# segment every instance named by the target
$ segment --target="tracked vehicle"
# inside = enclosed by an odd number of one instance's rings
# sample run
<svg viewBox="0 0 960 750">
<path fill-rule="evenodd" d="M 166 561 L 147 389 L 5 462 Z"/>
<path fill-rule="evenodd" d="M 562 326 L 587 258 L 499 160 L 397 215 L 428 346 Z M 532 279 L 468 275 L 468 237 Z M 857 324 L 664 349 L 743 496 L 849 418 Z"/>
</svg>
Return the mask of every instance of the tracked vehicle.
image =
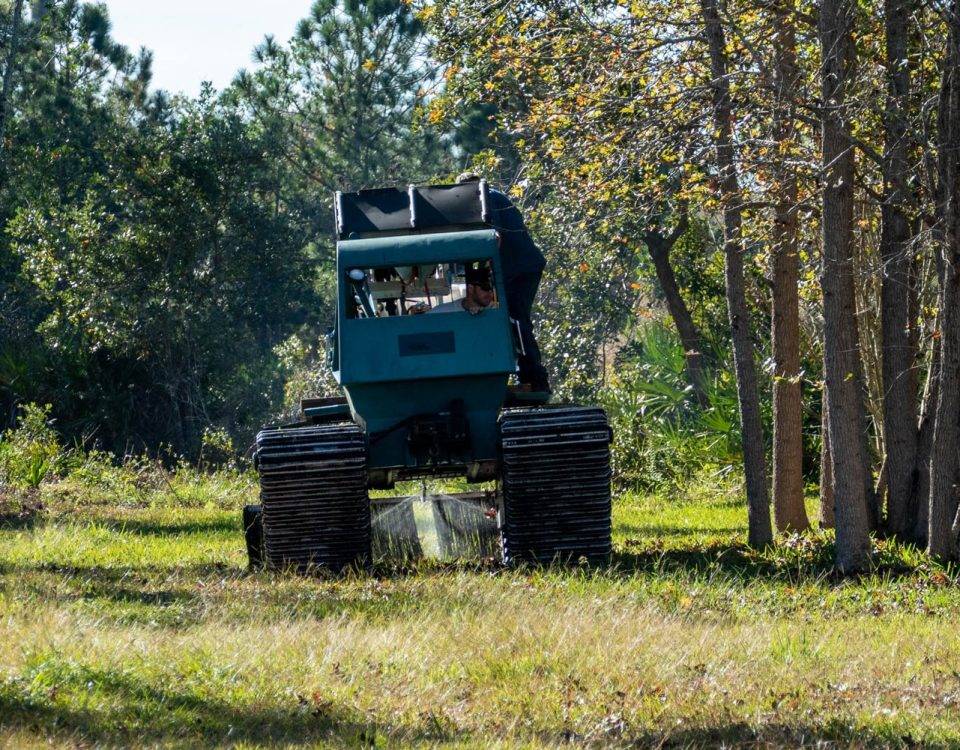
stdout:
<svg viewBox="0 0 960 750">
<path fill-rule="evenodd" d="M 508 563 L 571 560 L 607 561 L 611 552 L 610 431 L 604 410 L 589 406 L 548 404 L 548 394 L 525 392 L 509 383 L 523 345 L 517 325 L 509 318 L 499 237 L 491 222 L 490 195 L 486 183 L 383 189 L 336 194 L 337 268 L 337 319 L 329 337 L 330 364 L 344 397 L 303 401 L 301 423 L 261 431 L 257 437 L 255 461 L 259 474 L 261 504 L 243 510 L 251 565 L 303 571 L 316 567 L 335 571 L 368 564 L 376 548 L 371 523 L 389 516 L 409 551 L 418 552 L 414 517 L 401 498 L 370 499 L 370 490 L 394 488 L 396 482 L 427 477 L 464 477 L 469 483 L 496 482 L 497 490 L 459 495 L 452 511 L 437 502 L 433 514 L 444 521 L 441 549 L 457 552 L 466 508 L 478 509 L 487 542 L 480 553 L 499 552 Z M 490 281 L 494 302 L 474 315 L 456 304 L 453 312 L 431 314 L 432 307 L 464 297 L 466 274 L 480 270 Z"/>
</svg>

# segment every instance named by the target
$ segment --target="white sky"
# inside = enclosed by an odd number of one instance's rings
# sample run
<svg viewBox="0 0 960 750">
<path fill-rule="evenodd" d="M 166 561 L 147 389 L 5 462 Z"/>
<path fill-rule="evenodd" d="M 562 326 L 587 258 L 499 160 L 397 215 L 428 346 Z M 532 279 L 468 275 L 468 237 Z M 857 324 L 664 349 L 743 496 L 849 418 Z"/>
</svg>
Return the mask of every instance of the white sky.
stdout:
<svg viewBox="0 0 960 750">
<path fill-rule="evenodd" d="M 112 22 L 112 37 L 135 52 L 143 45 L 154 52 L 153 87 L 196 95 L 203 81 L 211 81 L 218 89 L 228 85 L 239 68 L 252 68 L 251 53 L 267 33 L 284 42 L 293 34 L 297 21 L 309 13 L 312 0 L 106 0 Z"/>
</svg>

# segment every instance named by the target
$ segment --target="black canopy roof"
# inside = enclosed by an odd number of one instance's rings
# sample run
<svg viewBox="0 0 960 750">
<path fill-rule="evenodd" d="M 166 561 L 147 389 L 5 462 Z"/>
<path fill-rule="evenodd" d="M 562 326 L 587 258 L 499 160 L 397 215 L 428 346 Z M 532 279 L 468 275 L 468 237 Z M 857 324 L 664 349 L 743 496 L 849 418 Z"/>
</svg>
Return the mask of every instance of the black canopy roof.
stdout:
<svg viewBox="0 0 960 750">
<path fill-rule="evenodd" d="M 450 185 L 419 186 L 411 185 L 406 188 L 381 188 L 349 193 L 337 192 L 335 202 L 336 233 L 339 239 L 358 238 L 387 234 L 406 234 L 424 231 L 451 231 L 490 225 L 489 195 L 486 180 Z"/>
</svg>

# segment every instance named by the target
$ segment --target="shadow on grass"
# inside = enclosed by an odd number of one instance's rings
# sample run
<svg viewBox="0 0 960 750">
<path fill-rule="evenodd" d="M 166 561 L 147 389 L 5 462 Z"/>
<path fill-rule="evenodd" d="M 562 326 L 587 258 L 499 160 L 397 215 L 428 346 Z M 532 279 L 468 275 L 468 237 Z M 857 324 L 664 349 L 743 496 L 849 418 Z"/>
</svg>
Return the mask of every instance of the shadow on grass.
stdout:
<svg viewBox="0 0 960 750">
<path fill-rule="evenodd" d="M 237 513 L 235 518 L 218 518 L 202 521 L 171 522 L 167 523 L 146 521 L 133 518 L 129 519 L 123 519 L 92 517 L 89 523 L 98 527 L 106 528 L 117 533 L 124 533 L 136 535 L 168 537 L 186 535 L 194 535 L 226 533 L 236 534 L 239 540 L 242 536 L 241 514 Z"/>
<path fill-rule="evenodd" d="M 728 536 L 736 534 L 745 534 L 745 529 L 741 526 L 715 527 L 698 528 L 686 526 L 634 524 L 621 522 L 614 525 L 614 530 L 617 536 L 635 536 L 655 538 L 674 537 L 689 537 L 693 538 L 709 536 Z"/>
<path fill-rule="evenodd" d="M 308 574 L 269 572 L 251 574 L 239 568 L 218 564 L 166 567 L 143 565 L 130 567 L 70 566 L 39 563 L 33 564 L 0 565 L 0 590 L 15 586 L 19 595 L 40 601 L 96 608 L 98 615 L 123 625 L 134 623 L 177 629 L 216 618 L 237 624 L 262 621 L 266 617 L 322 619 L 347 615 L 369 622 L 387 622 L 396 617 L 399 609 L 419 609 L 448 605 L 460 597 L 469 605 L 470 593 L 445 590 L 442 594 L 427 587 L 390 587 L 371 597 L 371 587 L 379 587 L 382 582 L 432 573 L 495 569 L 487 565 L 435 564 L 385 566 L 367 571 L 352 571 L 339 578 L 325 571 Z M 352 580 L 356 585 L 342 586 L 343 582 Z"/>
<path fill-rule="evenodd" d="M 65 565 L 50 563 L 13 564 L 4 569 L 0 569 L 0 573 L 29 572 L 49 573 L 86 579 L 106 581 L 139 581 L 146 582 L 159 578 L 175 576 L 190 579 L 217 577 L 228 575 L 241 576 L 243 571 L 224 562 L 215 562 L 180 565 L 173 563 L 168 565 L 148 564 L 108 566 L 90 565 Z"/>
<path fill-rule="evenodd" d="M 9 513 L 0 512 L 0 531 L 20 531 L 33 529 L 38 524 L 38 513 L 28 512 L 7 512 Z"/>
<path fill-rule="evenodd" d="M 472 733 L 462 729 L 446 716 L 425 709 L 414 723 L 385 723 L 374 718 L 372 712 L 361 713 L 327 700 L 320 694 L 306 696 L 290 691 L 289 706 L 263 707 L 259 701 L 229 703 L 185 690 L 153 685 L 126 672 L 93 669 L 81 666 L 56 664 L 38 682 L 51 686 L 39 692 L 28 678 L 0 683 L 0 728 L 24 731 L 49 739 L 109 746 L 162 744 L 183 747 L 232 747 L 245 742 L 268 748 L 328 742 L 350 747 L 427 746 L 479 739 Z M 650 728 L 620 726 L 599 736 L 581 736 L 562 728 L 510 736 L 483 735 L 483 741 L 505 740 L 525 744 L 536 739 L 548 746 L 567 745 L 681 748 L 722 746 L 727 748 L 856 746 L 861 747 L 914 747 L 921 744 L 908 733 L 879 731 L 836 718 L 824 722 L 790 723 L 735 720 L 702 726 L 681 726 L 661 731 Z"/>
<path fill-rule="evenodd" d="M 56 664 L 38 680 L 49 687 L 41 692 L 30 686 L 31 680 L 8 680 L 0 686 L 0 727 L 27 731 L 50 738 L 61 738 L 99 745 L 141 746 L 156 743 L 201 747 L 232 746 L 246 742 L 269 747 L 339 738 L 351 746 L 382 746 L 388 736 L 397 736 L 423 743 L 452 740 L 459 732 L 435 718 L 421 726 L 392 726 L 371 721 L 366 715 L 340 707 L 318 695 L 307 697 L 291 692 L 288 706 L 258 707 L 259 700 L 248 704 L 234 704 L 185 690 L 153 685 L 126 672 Z"/>
<path fill-rule="evenodd" d="M 35 527 L 43 514 L 44 506 L 37 498 L 35 492 L 28 491 L 22 492 L 12 492 L 4 491 L 0 487 L 0 531 L 7 530 L 28 530 Z"/>
<path fill-rule="evenodd" d="M 713 496 L 706 500 L 690 497 L 679 491 L 662 495 L 648 502 L 637 506 L 630 496 L 635 493 L 642 495 L 648 495 L 650 491 L 641 489 L 627 490 L 616 496 L 615 504 L 622 504 L 626 509 L 635 508 L 647 510 L 653 509 L 654 514 L 662 508 L 679 509 L 691 507 L 701 510 L 734 509 L 746 513 L 746 498 L 737 494 L 729 495 Z"/>
<path fill-rule="evenodd" d="M 785 538 L 766 550 L 752 550 L 742 540 L 742 528 L 726 527 L 698 530 L 666 524 L 653 526 L 622 524 L 616 527 L 618 541 L 609 567 L 587 567 L 608 577 L 623 578 L 639 575 L 680 575 L 686 577 L 720 577 L 747 583 L 753 580 L 797 583 L 812 582 L 841 582 L 848 579 L 835 573 L 833 537 L 813 534 Z M 77 566 L 48 563 L 0 564 L 0 575 L 16 577 L 25 582 L 31 573 L 52 574 L 71 584 L 66 591 L 38 582 L 36 594 L 66 599 L 100 599 L 129 604 L 166 606 L 177 603 L 188 605 L 203 598 L 195 585 L 199 581 L 250 579 L 261 592 L 267 591 L 266 603 L 283 597 L 283 581 L 298 580 L 313 584 L 353 576 L 383 580 L 421 576 L 472 573 L 496 574 L 507 569 L 499 560 L 473 558 L 444 560 L 422 558 L 385 560 L 341 577 L 319 570 L 303 575 L 282 572 L 250 574 L 245 568 L 221 562 L 186 565 L 143 564 L 131 566 Z M 882 541 L 875 543 L 874 567 L 867 574 L 893 580 L 931 573 L 931 567 L 903 549 Z M 166 524 L 133 520 L 109 521 L 116 529 L 158 535 L 202 533 L 211 529 L 238 534 L 238 547 L 242 543 L 237 523 L 224 519 Z M 306 616 L 324 617 L 335 605 L 361 615 L 381 609 L 353 602 L 350 597 L 327 597 L 322 589 L 315 589 Z M 576 565 L 548 566 L 557 571 L 582 569 Z M 957 579 L 955 570 L 936 574 Z M 537 569 L 535 565 L 519 567 L 520 571 Z"/>
<path fill-rule="evenodd" d="M 242 537 L 242 525 L 239 511 L 227 517 L 221 516 L 207 520 L 166 522 L 145 520 L 134 517 L 128 518 L 118 518 L 98 512 L 65 513 L 49 513 L 39 501 L 30 501 L 29 496 L 23 501 L 8 501 L 0 495 L 0 530 L 14 530 L 33 529 L 41 523 L 65 523 L 102 528 L 118 533 L 146 536 L 171 537 L 175 536 L 229 533 Z"/>
<path fill-rule="evenodd" d="M 738 721 L 710 726 L 680 728 L 675 731 L 653 732 L 629 738 L 628 742 L 633 746 L 667 748 L 756 748 L 779 747 L 806 748 L 843 747 L 864 748 L 917 747 L 921 744 L 909 734 L 880 732 L 835 719 L 819 723 L 789 723 L 785 722 L 753 723 Z"/>
<path fill-rule="evenodd" d="M 200 621 L 203 610 L 202 594 L 197 587 L 197 581 L 224 578 L 229 568 L 219 564 L 183 566 L 179 568 L 74 566 L 67 566 L 41 563 L 32 565 L 0 565 L 0 586 L 15 585 L 18 593 L 46 602 L 56 602 L 62 604 L 91 603 L 102 613 L 126 624 L 137 622 L 143 624 L 181 626 L 189 621 Z"/>
<path fill-rule="evenodd" d="M 852 578 L 839 575 L 834 569 L 835 545 L 831 539 L 801 536 L 785 540 L 765 550 L 755 550 L 740 542 L 732 542 L 728 539 L 690 539 L 688 544 L 658 544 L 656 539 L 628 539 L 613 553 L 611 571 L 622 575 L 649 574 L 661 575 L 680 574 L 701 577 L 721 575 L 732 579 L 747 580 L 759 579 L 795 583 L 824 580 L 838 583 Z M 874 565 L 867 575 L 892 579 L 913 577 L 919 573 L 918 567 L 905 561 L 897 550 L 882 546 L 875 550 Z"/>
</svg>

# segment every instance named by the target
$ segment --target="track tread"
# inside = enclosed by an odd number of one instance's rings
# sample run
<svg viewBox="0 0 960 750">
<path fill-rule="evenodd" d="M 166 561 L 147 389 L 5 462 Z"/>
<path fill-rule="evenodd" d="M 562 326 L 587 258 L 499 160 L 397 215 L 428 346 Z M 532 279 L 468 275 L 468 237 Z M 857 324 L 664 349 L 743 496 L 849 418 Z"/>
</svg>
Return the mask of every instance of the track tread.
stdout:
<svg viewBox="0 0 960 750">
<path fill-rule="evenodd" d="M 264 430 L 258 434 L 256 460 L 260 476 L 260 493 L 263 512 L 264 561 L 268 567 L 276 569 L 295 569 L 302 572 L 319 567 L 338 572 L 348 567 L 365 565 L 370 560 L 371 538 L 369 501 L 367 489 L 366 444 L 363 432 L 352 421 L 292 429 Z"/>
<path fill-rule="evenodd" d="M 605 412 L 597 407 L 562 406 L 509 409 L 501 413 L 500 428 L 504 517 L 502 527 L 504 555 L 508 562 L 524 561 L 545 564 L 557 561 L 575 561 L 583 557 L 594 563 L 608 562 L 611 552 L 610 431 Z"/>
</svg>

